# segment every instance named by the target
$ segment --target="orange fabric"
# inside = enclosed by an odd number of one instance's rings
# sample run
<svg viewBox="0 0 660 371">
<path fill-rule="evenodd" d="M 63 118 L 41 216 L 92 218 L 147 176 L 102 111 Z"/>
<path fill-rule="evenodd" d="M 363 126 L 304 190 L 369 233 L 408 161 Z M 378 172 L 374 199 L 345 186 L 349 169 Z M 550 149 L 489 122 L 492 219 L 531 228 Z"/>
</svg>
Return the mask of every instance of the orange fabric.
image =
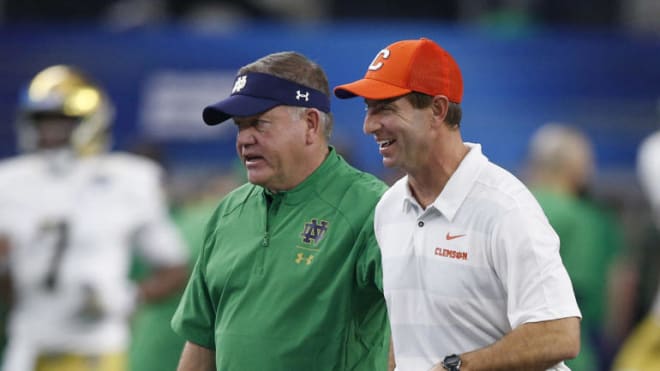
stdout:
<svg viewBox="0 0 660 371">
<path fill-rule="evenodd" d="M 436 43 L 426 37 L 418 40 L 405 40 L 394 43 L 379 51 L 369 66 L 363 79 L 336 87 L 333 91 L 338 98 L 348 98 L 359 96 L 370 99 L 387 99 L 403 95 L 414 91 L 430 95 L 446 95 L 451 102 L 460 103 L 463 95 L 463 83 L 461 73 L 458 65 L 451 55 Z"/>
</svg>

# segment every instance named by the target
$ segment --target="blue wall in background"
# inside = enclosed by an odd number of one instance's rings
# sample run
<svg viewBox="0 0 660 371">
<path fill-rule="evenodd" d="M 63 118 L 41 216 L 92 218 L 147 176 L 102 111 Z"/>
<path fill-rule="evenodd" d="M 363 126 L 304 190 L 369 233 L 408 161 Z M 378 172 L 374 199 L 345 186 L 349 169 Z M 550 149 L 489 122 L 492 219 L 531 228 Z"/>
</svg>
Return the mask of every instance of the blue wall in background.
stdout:
<svg viewBox="0 0 660 371">
<path fill-rule="evenodd" d="M 105 86 L 116 103 L 115 148 L 126 149 L 142 137 L 153 135 L 143 127 L 148 87 L 153 85 L 155 74 L 209 76 L 206 91 L 215 84 L 214 76 L 218 75 L 217 92 L 192 99 L 189 86 L 177 100 L 182 106 L 194 104 L 190 111 L 199 113 L 182 124 L 184 134 L 191 125 L 200 130 L 202 105 L 215 102 L 230 91 L 225 75 L 232 76 L 240 66 L 271 52 L 286 50 L 297 50 L 324 66 L 333 86 L 360 78 L 378 50 L 398 39 L 428 37 L 438 42 L 454 55 L 462 69 L 465 84 L 463 130 L 464 140 L 483 143 L 486 154 L 494 161 L 514 171 L 518 169 L 525 154 L 528 139 L 535 128 L 548 121 L 561 121 L 573 123 L 585 129 L 595 141 L 600 170 L 632 168 L 637 146 L 643 137 L 658 127 L 658 104 L 660 97 L 660 40 L 655 38 L 591 31 L 561 30 L 530 30 L 514 33 L 485 29 L 427 23 L 343 23 L 314 25 L 244 25 L 221 32 L 205 32 L 173 26 L 169 27 L 117 31 L 83 25 L 59 27 L 0 26 L 0 158 L 16 153 L 12 123 L 18 91 L 37 71 L 51 64 L 66 63 L 78 65 L 92 74 Z M 354 164 L 377 174 L 382 168 L 373 139 L 362 134 L 363 102 L 358 99 L 343 101 L 332 99 L 336 122 L 336 140 L 351 148 Z M 170 135 L 164 142 L 171 160 L 178 164 L 210 164 L 233 161 L 233 128 L 225 128 L 210 138 Z"/>
</svg>

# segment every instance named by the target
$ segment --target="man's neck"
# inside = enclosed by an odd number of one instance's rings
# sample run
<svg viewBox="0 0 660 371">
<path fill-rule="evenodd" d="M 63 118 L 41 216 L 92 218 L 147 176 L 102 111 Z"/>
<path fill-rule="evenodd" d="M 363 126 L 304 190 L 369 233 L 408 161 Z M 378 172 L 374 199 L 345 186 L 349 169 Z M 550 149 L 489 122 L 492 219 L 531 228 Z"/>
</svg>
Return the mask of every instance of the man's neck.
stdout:
<svg viewBox="0 0 660 371">
<path fill-rule="evenodd" d="M 421 166 L 408 172 L 408 185 L 412 194 L 420 205 L 425 209 L 436 200 L 469 151 L 469 147 L 461 143 L 461 145 L 443 155 L 438 155 L 431 157 L 425 166 Z"/>
</svg>

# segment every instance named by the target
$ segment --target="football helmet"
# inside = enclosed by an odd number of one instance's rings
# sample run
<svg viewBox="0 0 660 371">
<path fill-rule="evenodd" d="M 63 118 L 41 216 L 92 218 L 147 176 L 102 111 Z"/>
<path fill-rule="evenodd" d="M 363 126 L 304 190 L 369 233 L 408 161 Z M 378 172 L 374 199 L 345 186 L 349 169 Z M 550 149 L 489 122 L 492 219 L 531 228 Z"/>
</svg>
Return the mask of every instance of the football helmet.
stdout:
<svg viewBox="0 0 660 371">
<path fill-rule="evenodd" d="M 94 154 L 109 150 L 110 144 L 110 129 L 112 120 L 114 116 L 114 107 L 103 89 L 91 80 L 81 71 L 73 66 L 61 65 L 55 65 L 40 71 L 30 82 L 20 97 L 17 127 L 19 146 L 23 151 L 34 151 L 39 149 L 39 131 L 37 125 L 42 117 L 57 117 L 75 120 L 76 123 L 69 136 L 69 144 L 76 154 L 83 156 Z"/>
</svg>

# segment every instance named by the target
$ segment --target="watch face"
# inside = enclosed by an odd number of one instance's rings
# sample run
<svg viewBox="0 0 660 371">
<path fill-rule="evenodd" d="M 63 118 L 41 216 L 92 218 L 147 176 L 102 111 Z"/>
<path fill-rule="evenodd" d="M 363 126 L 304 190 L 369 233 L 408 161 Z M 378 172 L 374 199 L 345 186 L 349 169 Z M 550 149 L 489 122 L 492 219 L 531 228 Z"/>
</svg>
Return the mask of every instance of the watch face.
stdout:
<svg viewBox="0 0 660 371">
<path fill-rule="evenodd" d="M 443 361 L 443 365 L 445 369 L 452 371 L 461 369 L 460 368 L 461 360 L 459 356 L 454 354 L 454 355 L 447 356 Z"/>
</svg>

